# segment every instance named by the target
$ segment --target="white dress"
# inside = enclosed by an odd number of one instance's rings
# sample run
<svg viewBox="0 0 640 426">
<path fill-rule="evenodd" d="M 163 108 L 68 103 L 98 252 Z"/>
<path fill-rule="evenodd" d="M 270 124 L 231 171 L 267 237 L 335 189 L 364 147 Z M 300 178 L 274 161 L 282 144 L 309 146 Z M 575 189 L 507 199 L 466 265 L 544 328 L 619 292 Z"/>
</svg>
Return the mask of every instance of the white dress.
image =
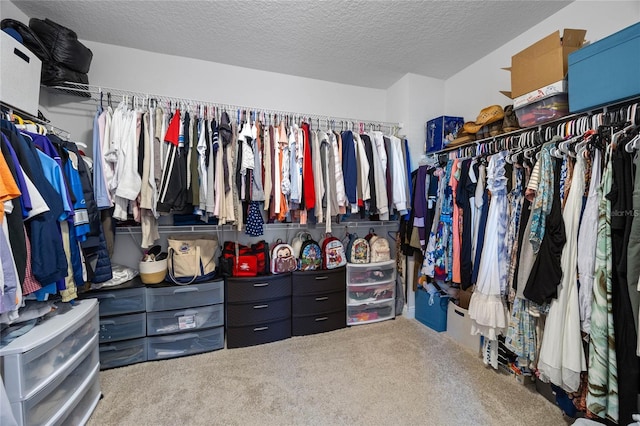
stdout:
<svg viewBox="0 0 640 426">
<path fill-rule="evenodd" d="M 577 265 L 578 231 L 584 191 L 584 158 L 578 156 L 574 170 L 570 189 L 563 213 L 563 219 L 565 224 L 566 242 L 562 252 L 561 261 L 563 275 L 558 291 L 558 297 L 551 302 L 550 310 L 545 325 L 538 364 L 541 381 L 549 381 L 569 392 L 576 392 L 580 385 L 580 372 L 586 370 L 586 361 L 582 344 L 577 283 Z"/>
<path fill-rule="evenodd" d="M 593 164 L 591 174 L 591 179 L 587 201 L 584 210 L 579 230 L 577 256 L 578 278 L 580 282 L 579 295 L 581 328 L 585 333 L 590 334 L 591 306 L 593 295 L 593 284 L 595 268 L 596 248 L 598 225 L 598 210 L 600 198 L 600 180 L 601 176 L 600 155 L 600 151 L 594 151 Z"/>
<path fill-rule="evenodd" d="M 508 325 L 507 310 L 503 300 L 507 290 L 508 264 L 508 251 L 506 246 L 507 216 L 507 205 L 505 167 L 505 153 L 498 153 L 491 157 L 487 171 L 487 187 L 491 192 L 491 197 L 485 231 L 485 239 L 477 279 L 476 288 L 472 295 L 469 307 L 469 315 L 472 320 L 472 334 L 480 334 L 493 341 L 505 331 Z"/>
</svg>

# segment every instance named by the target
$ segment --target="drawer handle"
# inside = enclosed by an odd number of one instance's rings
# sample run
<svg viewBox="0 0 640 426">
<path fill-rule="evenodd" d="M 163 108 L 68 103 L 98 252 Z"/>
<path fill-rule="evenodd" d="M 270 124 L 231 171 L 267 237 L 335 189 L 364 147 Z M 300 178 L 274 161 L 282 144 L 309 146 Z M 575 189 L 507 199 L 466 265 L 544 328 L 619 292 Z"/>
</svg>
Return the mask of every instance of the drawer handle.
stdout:
<svg viewBox="0 0 640 426">
<path fill-rule="evenodd" d="M 316 275 L 315 280 L 326 280 L 330 277 L 326 276 L 317 276 Z"/>
<path fill-rule="evenodd" d="M 116 297 L 116 295 L 112 293 L 109 293 L 109 294 L 97 296 L 98 299 L 115 299 Z"/>
<path fill-rule="evenodd" d="M 252 330 L 254 331 L 264 331 L 269 329 L 268 325 L 263 327 L 257 327 Z"/>
<path fill-rule="evenodd" d="M 100 320 L 100 325 L 103 326 L 111 325 L 115 325 L 115 321 L 111 320 L 102 320 L 101 322 Z"/>
<path fill-rule="evenodd" d="M 324 297 L 316 297 L 315 300 L 318 301 L 324 301 L 329 299 L 330 298 L 326 296 Z"/>
<path fill-rule="evenodd" d="M 328 317 L 319 317 L 321 318 L 316 318 L 315 321 L 318 322 L 328 320 Z"/>
<path fill-rule="evenodd" d="M 113 351 L 119 350 L 116 348 L 118 347 L 113 346 L 100 346 L 100 352 Z"/>
<path fill-rule="evenodd" d="M 183 287 L 173 291 L 174 294 L 192 292 L 197 292 L 198 290 L 198 288 L 194 287 Z"/>
<path fill-rule="evenodd" d="M 269 285 L 269 283 L 267 282 L 265 283 L 254 283 L 253 286 L 256 287 L 265 287 Z"/>
<path fill-rule="evenodd" d="M 187 333 L 185 334 L 179 334 L 163 338 L 158 342 L 156 343 L 168 343 L 189 339 L 195 339 L 200 337 L 198 334 L 194 333 Z"/>
<path fill-rule="evenodd" d="M 200 313 L 196 310 L 188 310 L 186 311 L 182 311 L 175 314 L 174 313 L 174 317 L 189 316 L 193 315 L 197 315 Z"/>
<path fill-rule="evenodd" d="M 253 306 L 253 309 L 259 309 L 268 308 L 269 305 L 267 304 L 263 304 L 265 305 L 257 305 Z"/>
</svg>

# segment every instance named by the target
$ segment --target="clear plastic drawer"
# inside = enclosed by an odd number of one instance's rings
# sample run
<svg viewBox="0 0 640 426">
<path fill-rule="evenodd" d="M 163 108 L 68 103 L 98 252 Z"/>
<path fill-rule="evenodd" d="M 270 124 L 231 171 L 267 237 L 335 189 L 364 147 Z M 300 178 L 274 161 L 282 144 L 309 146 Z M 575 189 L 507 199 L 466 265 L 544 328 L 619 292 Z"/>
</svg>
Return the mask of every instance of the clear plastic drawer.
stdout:
<svg viewBox="0 0 640 426">
<path fill-rule="evenodd" d="M 224 325 L 224 304 L 215 305 L 171 311 L 153 312 L 147 314 L 147 333 L 149 336 L 181 332 L 185 332 L 191 330 L 204 329 Z"/>
<path fill-rule="evenodd" d="M 97 374 L 92 379 L 90 386 L 82 398 L 72 410 L 67 417 L 62 419 L 58 424 L 63 425 L 85 425 L 88 421 L 99 401 L 101 396 L 99 374 Z"/>
<path fill-rule="evenodd" d="M 64 417 L 64 412 L 72 402 L 75 393 L 89 377 L 99 369 L 99 363 L 98 348 L 96 344 L 88 355 L 64 378 L 51 383 L 35 395 L 22 403 L 14 403 L 22 408 L 21 416 L 25 425 L 42 425 L 48 423 L 53 419 Z"/>
<path fill-rule="evenodd" d="M 385 262 L 361 264 L 348 264 L 347 269 L 347 283 L 350 285 L 368 285 L 368 284 L 392 281 L 396 278 L 395 260 L 391 260 Z"/>
<path fill-rule="evenodd" d="M 146 313 L 141 313 L 112 317 L 100 318 L 100 343 L 104 343 L 123 340 L 139 338 L 146 336 Z"/>
<path fill-rule="evenodd" d="M 2 374 L 9 399 L 14 402 L 28 399 L 69 370 L 70 366 L 87 351 L 88 347 L 96 343 L 99 326 L 98 311 L 98 305 L 95 299 L 86 299 L 78 302 L 71 310 L 57 315 L 35 327 L 30 331 L 4 347 L 0 352 L 4 362 Z"/>
<path fill-rule="evenodd" d="M 145 287 L 134 288 L 108 291 L 97 291 L 91 295 L 100 302 L 100 316 L 109 316 L 140 312 L 144 312 L 146 308 L 145 299 Z"/>
<path fill-rule="evenodd" d="M 99 349 L 100 357 L 101 369 L 106 369 L 129 365 L 132 364 L 147 361 L 147 347 L 146 338 L 142 338 L 133 340 L 114 342 L 100 345 Z"/>
<path fill-rule="evenodd" d="M 386 282 L 386 283 L 363 285 L 349 285 L 347 291 L 347 305 L 357 305 L 366 303 L 370 303 L 386 301 L 394 299 L 395 281 Z"/>
<path fill-rule="evenodd" d="M 355 306 L 347 306 L 347 325 L 352 325 L 369 323 L 381 321 L 393 318 L 395 317 L 394 306 L 395 308 L 395 299 L 387 302 L 372 304 L 366 304 Z"/>
<path fill-rule="evenodd" d="M 218 327 L 216 328 L 194 332 L 176 334 L 172 335 L 151 337 L 147 337 L 148 357 L 149 360 L 156 360 L 188 355 L 220 349 L 224 347 L 224 327 Z"/>
<path fill-rule="evenodd" d="M 172 286 L 147 288 L 147 311 L 163 311 L 189 308 L 199 306 L 204 306 L 222 303 L 224 302 L 224 280 L 211 282 L 181 286 Z"/>
</svg>

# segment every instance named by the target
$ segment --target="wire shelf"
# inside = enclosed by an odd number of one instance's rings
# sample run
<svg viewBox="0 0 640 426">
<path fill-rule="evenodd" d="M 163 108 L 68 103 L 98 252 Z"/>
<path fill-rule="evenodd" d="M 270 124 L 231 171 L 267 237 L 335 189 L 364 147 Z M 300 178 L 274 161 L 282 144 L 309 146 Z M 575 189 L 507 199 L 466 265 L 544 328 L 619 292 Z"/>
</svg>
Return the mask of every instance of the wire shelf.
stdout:
<svg viewBox="0 0 640 426">
<path fill-rule="evenodd" d="M 288 117 L 293 118 L 297 121 L 305 120 L 325 124 L 327 128 L 339 128 L 353 130 L 360 126 L 362 130 L 369 129 L 375 129 L 379 130 L 386 129 L 392 132 L 400 127 L 399 123 L 393 122 L 355 118 L 349 118 L 326 115 L 277 110 L 265 108 L 219 103 L 209 101 L 175 97 L 138 91 L 133 91 L 93 85 L 68 82 L 55 86 L 43 86 L 48 89 L 74 96 L 84 97 L 93 101 L 114 102 L 130 102 L 134 105 L 145 106 L 154 103 L 161 105 L 165 104 L 171 107 L 173 106 L 188 110 L 195 111 L 200 107 L 210 107 L 229 112 L 246 111 L 256 115 L 261 114 L 279 117 Z"/>
</svg>

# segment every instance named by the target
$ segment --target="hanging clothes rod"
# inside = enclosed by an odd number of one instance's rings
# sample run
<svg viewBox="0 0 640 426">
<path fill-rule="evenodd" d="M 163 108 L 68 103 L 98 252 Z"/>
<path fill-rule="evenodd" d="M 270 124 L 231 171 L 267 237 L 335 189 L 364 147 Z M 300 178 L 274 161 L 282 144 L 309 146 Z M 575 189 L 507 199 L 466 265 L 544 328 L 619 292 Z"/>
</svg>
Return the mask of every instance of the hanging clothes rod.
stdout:
<svg viewBox="0 0 640 426">
<path fill-rule="evenodd" d="M 28 121 L 44 126 L 47 130 L 64 138 L 68 139 L 72 136 L 68 131 L 59 127 L 52 125 L 50 121 L 38 110 L 38 116 L 34 116 L 34 115 L 16 108 L 10 105 L 0 101 L 0 106 L 3 112 L 5 111 L 9 113 L 9 115 L 13 115 L 17 116 L 23 120 Z"/>
<path fill-rule="evenodd" d="M 472 156 L 471 152 L 477 153 L 491 151 L 496 151 L 500 149 L 512 149 L 517 147 L 513 145 L 519 142 L 522 137 L 526 136 L 528 147 L 532 147 L 532 140 L 535 134 L 541 135 L 550 129 L 554 130 L 572 121 L 577 121 L 582 118 L 590 118 L 597 114 L 601 114 L 608 117 L 613 114 L 620 114 L 633 104 L 640 102 L 640 97 L 635 97 L 590 110 L 565 116 L 536 126 L 520 129 L 488 138 L 474 141 L 470 141 L 454 147 L 447 147 L 437 151 L 426 153 L 427 156 L 438 156 L 443 154 L 458 153 L 459 157 L 468 156 Z M 628 120 L 626 113 L 623 119 Z"/>
<path fill-rule="evenodd" d="M 276 110 L 267 108 L 253 107 L 176 97 L 106 87 L 94 85 L 87 85 L 75 83 L 66 83 L 62 85 L 46 87 L 74 95 L 83 95 L 90 100 L 107 102 L 109 95 L 121 101 L 126 100 L 138 105 L 147 105 L 151 100 L 160 103 L 171 103 L 183 109 L 194 110 L 199 106 L 212 107 L 229 112 L 238 110 L 247 112 L 274 116 L 293 117 L 301 119 L 320 120 L 337 127 L 354 129 L 361 124 L 365 126 L 380 126 L 390 129 L 400 129 L 399 123 L 375 120 L 339 117 L 328 115 L 295 112 Z"/>
</svg>

